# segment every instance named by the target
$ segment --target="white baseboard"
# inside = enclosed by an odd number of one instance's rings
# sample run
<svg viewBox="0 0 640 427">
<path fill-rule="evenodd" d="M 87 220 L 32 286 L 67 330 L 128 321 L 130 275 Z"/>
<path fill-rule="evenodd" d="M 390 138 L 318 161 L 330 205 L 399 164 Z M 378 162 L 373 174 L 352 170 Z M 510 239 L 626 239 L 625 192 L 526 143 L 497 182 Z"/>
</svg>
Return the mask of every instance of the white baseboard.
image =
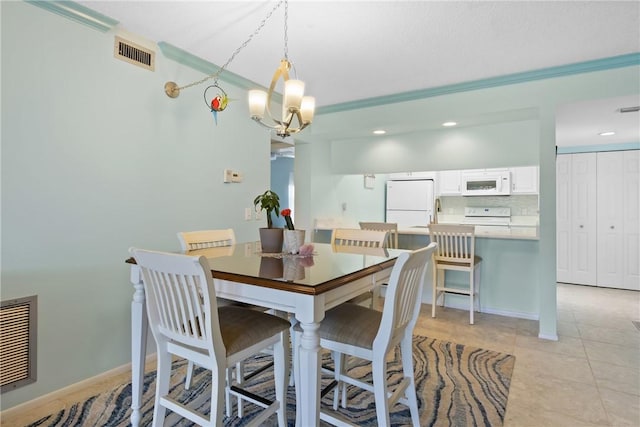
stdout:
<svg viewBox="0 0 640 427">
<path fill-rule="evenodd" d="M 514 312 L 513 311 L 501 310 L 482 308 L 482 313 L 494 314 L 509 317 L 525 319 L 530 320 L 534 320 L 539 321 L 539 315 L 534 313 Z"/>
<path fill-rule="evenodd" d="M 558 335 L 550 335 L 544 334 L 540 334 L 539 333 L 538 338 L 548 340 L 554 341 L 558 341 Z"/>
<path fill-rule="evenodd" d="M 5 417 L 9 418 L 18 413 L 28 412 L 73 393 L 81 391 L 96 384 L 109 379 L 111 377 L 123 374 L 127 372 L 131 372 L 131 363 L 128 363 L 97 375 L 54 391 L 0 412 L 1 418 Z M 156 361 L 156 353 L 152 353 L 146 357 L 145 366 Z"/>
<path fill-rule="evenodd" d="M 539 314 L 533 313 L 519 312 L 481 307 L 482 313 L 498 315 L 509 317 L 526 319 L 539 321 Z M 468 310 L 469 308 L 468 304 L 452 302 L 450 302 L 451 298 L 449 298 L 449 302 L 445 302 L 445 307 L 463 310 Z M 432 295 L 430 289 L 425 289 L 422 296 L 422 304 L 431 304 Z M 380 296 L 384 297 L 388 286 L 381 286 Z"/>
</svg>

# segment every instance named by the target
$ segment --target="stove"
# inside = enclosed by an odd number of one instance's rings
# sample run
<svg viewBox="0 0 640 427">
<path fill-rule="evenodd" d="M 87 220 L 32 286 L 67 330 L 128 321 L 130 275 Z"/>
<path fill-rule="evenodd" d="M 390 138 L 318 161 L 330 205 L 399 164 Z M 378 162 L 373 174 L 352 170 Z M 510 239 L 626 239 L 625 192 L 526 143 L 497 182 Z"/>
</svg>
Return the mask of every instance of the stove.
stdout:
<svg viewBox="0 0 640 427">
<path fill-rule="evenodd" d="M 462 223 L 471 225 L 484 226 L 508 227 L 510 225 L 511 211 L 510 207 L 465 207 L 465 214 Z"/>
</svg>

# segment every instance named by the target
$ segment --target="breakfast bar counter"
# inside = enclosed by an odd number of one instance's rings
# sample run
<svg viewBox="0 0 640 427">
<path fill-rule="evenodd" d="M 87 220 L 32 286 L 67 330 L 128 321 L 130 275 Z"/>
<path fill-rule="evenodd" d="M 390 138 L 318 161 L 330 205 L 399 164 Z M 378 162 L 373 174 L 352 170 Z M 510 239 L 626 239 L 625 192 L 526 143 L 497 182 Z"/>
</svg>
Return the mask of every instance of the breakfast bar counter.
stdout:
<svg viewBox="0 0 640 427">
<path fill-rule="evenodd" d="M 539 228 L 536 221 L 516 218 L 509 226 L 476 226 L 475 253 L 483 259 L 480 270 L 480 303 L 482 312 L 537 320 L 539 311 L 539 300 L 537 291 L 539 270 L 537 263 L 539 248 Z M 399 227 L 399 248 L 413 250 L 427 246 L 430 242 L 428 226 Z M 332 223 L 317 223 L 313 235 L 313 242 L 326 243 L 330 242 L 332 228 L 359 228 L 358 223 L 334 222 Z M 430 304 L 432 299 L 432 280 L 428 272 L 422 297 L 422 303 Z M 468 306 L 465 299 L 457 295 L 449 295 L 445 304 L 452 307 L 461 308 Z M 464 283 L 467 276 L 458 272 L 449 272 L 446 277 L 454 283 Z M 460 223 L 462 218 L 441 218 L 440 223 Z"/>
</svg>

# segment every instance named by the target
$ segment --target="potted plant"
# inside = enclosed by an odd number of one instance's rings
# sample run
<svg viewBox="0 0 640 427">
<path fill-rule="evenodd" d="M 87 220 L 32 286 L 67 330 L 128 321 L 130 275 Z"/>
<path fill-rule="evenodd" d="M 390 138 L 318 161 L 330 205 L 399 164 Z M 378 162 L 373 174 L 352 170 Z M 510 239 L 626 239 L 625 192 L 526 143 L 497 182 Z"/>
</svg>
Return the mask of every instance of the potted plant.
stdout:
<svg viewBox="0 0 640 427">
<path fill-rule="evenodd" d="M 260 205 L 260 209 L 266 211 L 267 223 L 267 228 L 273 228 L 273 224 L 271 214 L 273 212 L 275 212 L 276 216 L 279 216 L 280 206 L 279 200 L 279 196 L 274 192 L 270 190 L 266 190 L 263 194 L 259 195 L 255 198 L 253 203 L 256 208 Z"/>
<path fill-rule="evenodd" d="M 272 213 L 274 213 L 279 217 L 280 209 L 279 196 L 274 192 L 270 190 L 266 190 L 263 194 L 257 196 L 254 200 L 254 206 L 266 212 L 267 224 L 267 228 L 259 228 L 262 251 L 265 252 L 277 253 L 282 252 L 283 240 L 283 229 L 279 228 L 273 228 Z"/>
</svg>

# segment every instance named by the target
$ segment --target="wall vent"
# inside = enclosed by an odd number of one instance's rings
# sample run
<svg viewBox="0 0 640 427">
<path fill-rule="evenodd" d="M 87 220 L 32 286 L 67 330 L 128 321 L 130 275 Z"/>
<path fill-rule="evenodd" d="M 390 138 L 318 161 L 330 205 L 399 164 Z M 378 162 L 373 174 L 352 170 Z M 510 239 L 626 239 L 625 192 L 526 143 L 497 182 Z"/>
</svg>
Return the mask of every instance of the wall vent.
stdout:
<svg viewBox="0 0 640 427">
<path fill-rule="evenodd" d="M 624 107 L 619 109 L 620 113 L 636 112 L 640 111 L 640 106 L 634 106 L 632 107 Z"/>
<path fill-rule="evenodd" d="M 154 71 L 155 65 L 155 52 L 147 48 L 141 46 L 115 35 L 114 52 L 114 56 L 117 58 L 149 70 Z"/>
<path fill-rule="evenodd" d="M 36 381 L 37 313 L 37 295 L 22 298 L 3 301 L 0 304 L 0 392 L 3 393 L 18 388 Z"/>
</svg>

